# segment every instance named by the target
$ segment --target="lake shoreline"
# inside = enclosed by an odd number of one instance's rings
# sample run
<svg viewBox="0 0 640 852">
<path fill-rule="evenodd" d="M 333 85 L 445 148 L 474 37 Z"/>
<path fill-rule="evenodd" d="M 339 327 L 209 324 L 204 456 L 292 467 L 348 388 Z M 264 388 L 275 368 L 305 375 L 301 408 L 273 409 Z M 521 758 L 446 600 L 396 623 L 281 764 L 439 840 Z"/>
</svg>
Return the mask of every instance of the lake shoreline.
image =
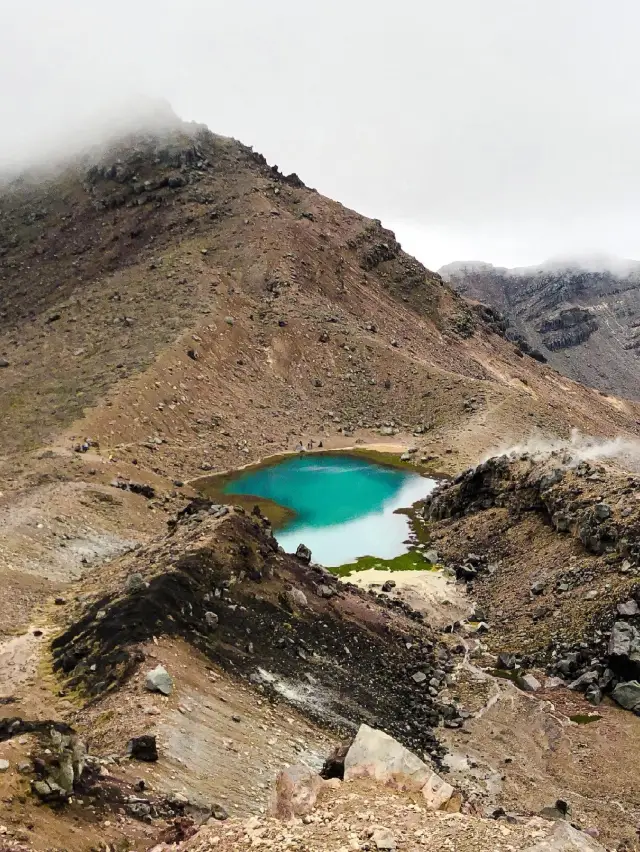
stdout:
<svg viewBox="0 0 640 852">
<path fill-rule="evenodd" d="M 280 454 L 258 464 L 250 464 L 233 471 L 200 478 L 199 485 L 201 493 L 217 502 L 232 503 L 250 511 L 256 506 L 269 521 L 281 546 L 288 552 L 295 552 L 300 542 L 310 547 L 316 560 L 332 570 L 363 556 L 389 560 L 411 553 L 417 558 L 422 547 L 421 532 L 418 528 L 416 510 L 436 484 L 436 480 L 406 461 L 398 464 L 398 445 L 392 445 L 396 451 L 390 464 L 389 455 L 379 452 L 382 445 L 388 450 L 390 445 L 377 444 L 375 449 L 361 447 L 336 451 L 323 448 L 312 452 Z M 417 567 L 424 567 L 426 561 L 419 557 Z"/>
</svg>

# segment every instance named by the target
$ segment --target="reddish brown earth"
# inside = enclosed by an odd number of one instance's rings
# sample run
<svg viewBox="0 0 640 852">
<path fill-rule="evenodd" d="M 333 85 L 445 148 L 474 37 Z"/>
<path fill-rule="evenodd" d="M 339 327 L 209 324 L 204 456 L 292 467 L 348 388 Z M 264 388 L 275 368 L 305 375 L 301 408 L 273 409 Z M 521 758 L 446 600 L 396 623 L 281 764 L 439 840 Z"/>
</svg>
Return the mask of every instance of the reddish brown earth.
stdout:
<svg viewBox="0 0 640 852">
<path fill-rule="evenodd" d="M 197 127 L 180 126 L 162 139 L 131 139 L 104 155 L 97 169 L 87 160 L 43 180 L 18 180 L 0 195 L 0 346 L 2 393 L 0 397 L 0 577 L 3 593 L 0 654 L 0 698 L 13 699 L 6 713 L 75 724 L 98 754 L 124 756 L 126 738 L 145 721 L 167 751 L 149 773 L 154 792 L 186 791 L 209 799 L 226 795 L 240 817 L 264 806 L 272 778 L 281 765 L 308 751 L 319 757 L 337 736 L 323 721 L 286 703 L 271 705 L 245 680 L 208 655 L 183 633 L 140 637 L 141 652 L 177 668 L 180 689 L 168 700 L 154 699 L 162 714 L 146 716 L 151 700 L 141 687 L 139 670 L 93 702 L 52 667 L 51 640 L 76 628 L 89 600 L 115 594 L 135 562 L 152 575 L 162 562 L 167 524 L 195 493 L 189 482 L 208 473 L 236 467 L 314 440 L 329 448 L 352 446 L 417 447 L 416 459 L 428 470 L 454 474 L 495 450 L 525 440 L 533 432 L 566 438 L 573 427 L 600 436 L 638 436 L 640 405 L 582 387 L 525 355 L 498 333 L 491 316 L 474 308 L 402 250 L 390 231 L 272 169 L 250 149 Z M 11 760 L 10 772 L 0 774 L 0 792 L 8 834 L 39 849 L 88 849 L 127 838 L 141 850 L 156 840 L 155 828 L 118 812 L 96 815 L 79 805 L 59 813 L 35 804 L 16 766 L 35 745 L 28 742 L 0 743 L 0 756 Z M 337 623 L 360 630 L 380 605 L 354 591 L 330 606 Z M 546 564 L 562 551 L 540 526 L 523 523 L 514 535 Z M 125 760 L 106 768 L 125 786 L 141 772 Z M 522 755 L 523 773 L 543 796 L 546 782 Z M 151 498 L 112 486 L 115 480 L 151 485 Z M 228 525 L 230 548 L 247 545 L 247 531 Z M 611 730 L 621 752 L 631 736 L 624 724 Z M 521 615 L 504 636 L 526 631 L 526 615 Z M 510 544 L 508 523 L 493 529 Z M 248 720 L 234 738 L 235 714 Z M 606 837 L 618 838 L 599 810 Z M 628 841 L 633 816 L 625 816 L 623 835 Z M 128 645 L 130 623 L 123 622 L 122 645 Z M 507 600 L 526 607 L 513 589 Z M 472 519 L 460 533 L 473 537 Z M 73 449 L 90 438 L 87 453 Z"/>
</svg>

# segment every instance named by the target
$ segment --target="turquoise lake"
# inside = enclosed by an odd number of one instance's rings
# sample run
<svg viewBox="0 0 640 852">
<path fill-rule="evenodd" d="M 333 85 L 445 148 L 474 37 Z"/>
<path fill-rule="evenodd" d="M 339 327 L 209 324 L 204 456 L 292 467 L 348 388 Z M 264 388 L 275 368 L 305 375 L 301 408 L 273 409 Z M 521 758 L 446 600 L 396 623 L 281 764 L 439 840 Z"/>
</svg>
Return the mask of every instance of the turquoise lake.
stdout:
<svg viewBox="0 0 640 852">
<path fill-rule="evenodd" d="M 294 552 L 301 542 L 311 549 L 313 560 L 329 567 L 343 565 L 365 555 L 391 559 L 407 551 L 407 540 L 410 530 L 407 515 L 394 513 L 396 509 L 407 508 L 433 490 L 436 481 L 417 474 L 352 456 L 336 454 L 312 454 L 292 457 L 274 465 L 241 472 L 225 486 L 224 493 L 267 498 L 294 511 L 296 515 L 292 521 L 274 532 L 278 541 L 287 552 Z"/>
</svg>

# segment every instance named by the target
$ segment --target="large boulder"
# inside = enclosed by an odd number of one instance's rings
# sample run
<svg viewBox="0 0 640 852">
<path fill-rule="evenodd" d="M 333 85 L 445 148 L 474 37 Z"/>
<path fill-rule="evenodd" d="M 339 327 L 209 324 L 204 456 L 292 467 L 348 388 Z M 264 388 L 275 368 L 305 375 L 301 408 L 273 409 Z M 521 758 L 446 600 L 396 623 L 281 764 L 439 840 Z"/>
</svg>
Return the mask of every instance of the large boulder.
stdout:
<svg viewBox="0 0 640 852">
<path fill-rule="evenodd" d="M 640 662 L 640 635 L 633 625 L 627 622 L 618 621 L 614 623 L 611 633 L 608 650 L 610 656 L 626 658 L 637 652 L 638 658 Z"/>
<path fill-rule="evenodd" d="M 362 724 L 346 755 L 344 765 L 344 780 L 349 781 L 359 777 L 370 777 L 383 784 L 388 784 L 402 790 L 419 791 L 424 787 L 431 773 L 430 768 L 419 758 L 390 736 L 381 731 Z"/>
<path fill-rule="evenodd" d="M 129 740 L 127 747 L 127 753 L 131 758 L 147 762 L 154 762 L 158 760 L 159 756 L 156 741 L 156 737 L 152 735 L 142 735 Z"/>
<path fill-rule="evenodd" d="M 635 680 L 628 682 L 619 684 L 612 690 L 612 697 L 619 705 L 628 710 L 631 710 L 640 715 L 640 682 Z"/>
<path fill-rule="evenodd" d="M 325 781 L 315 772 L 303 764 L 297 764 L 287 768 L 280 772 L 276 779 L 274 793 L 270 805 L 271 813 L 277 818 L 283 820 L 289 820 L 295 817 L 301 817 L 311 813 L 316 803 L 317 797 L 324 785 L 330 783 Z"/>
<path fill-rule="evenodd" d="M 165 695 L 170 695 L 173 690 L 173 680 L 167 671 L 161 664 L 147 673 L 145 681 L 145 686 L 147 690 L 154 692 L 159 692 Z"/>
<path fill-rule="evenodd" d="M 303 609 L 308 606 L 308 601 L 306 595 L 299 589 L 294 587 L 284 593 L 287 602 L 291 608 L 296 609 L 298 608 Z"/>
<path fill-rule="evenodd" d="M 303 563 L 308 564 L 311 562 L 312 554 L 310 549 L 302 543 L 298 545 L 295 556 Z"/>
<path fill-rule="evenodd" d="M 567 821 L 558 821 L 548 836 L 525 850 L 525 852 L 606 852 L 604 847 L 589 835 L 574 828 Z"/>
<path fill-rule="evenodd" d="M 443 807 L 451 798 L 455 789 L 442 779 L 423 761 L 390 736 L 363 723 L 346 755 L 344 763 L 344 780 L 348 781 L 362 777 L 372 778 L 382 784 L 406 791 L 422 792 L 428 807 L 433 810 Z"/>
</svg>

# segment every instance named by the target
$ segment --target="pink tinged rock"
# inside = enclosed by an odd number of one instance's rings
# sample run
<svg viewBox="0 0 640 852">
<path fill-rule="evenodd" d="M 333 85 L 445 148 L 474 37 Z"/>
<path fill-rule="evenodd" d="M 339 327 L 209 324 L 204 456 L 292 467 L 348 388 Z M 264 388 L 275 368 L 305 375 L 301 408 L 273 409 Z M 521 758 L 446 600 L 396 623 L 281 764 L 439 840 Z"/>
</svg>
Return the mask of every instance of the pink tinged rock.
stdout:
<svg viewBox="0 0 640 852">
<path fill-rule="evenodd" d="M 450 800 L 454 793 L 454 788 L 434 772 L 431 775 L 421 791 L 429 810 L 438 810 L 447 804 Z"/>
<path fill-rule="evenodd" d="M 295 817 L 301 817 L 310 813 L 314 808 L 319 793 L 325 783 L 319 775 L 304 765 L 297 764 L 280 772 L 276 780 L 274 793 L 270 806 L 271 813 L 277 818 L 283 820 L 289 820 Z"/>
<path fill-rule="evenodd" d="M 597 841 L 586 833 L 573 828 L 570 824 L 564 821 L 558 821 L 548 836 L 534 845 L 525 850 L 525 852 L 605 852 L 605 848 Z"/>
<path fill-rule="evenodd" d="M 451 798 L 455 789 L 442 779 L 424 762 L 394 739 L 383 732 L 363 724 L 359 729 L 357 735 L 347 753 L 344 764 L 344 780 L 348 781 L 361 777 L 372 778 L 382 784 L 404 791 L 422 792 L 429 809 L 436 810 L 444 806 Z"/>
<path fill-rule="evenodd" d="M 417 791 L 422 790 L 432 772 L 425 763 L 390 736 L 381 731 L 362 724 L 345 758 L 344 769 L 344 780 L 349 781 L 359 777 L 369 777 L 383 784 L 387 784 L 400 790 Z"/>
</svg>

